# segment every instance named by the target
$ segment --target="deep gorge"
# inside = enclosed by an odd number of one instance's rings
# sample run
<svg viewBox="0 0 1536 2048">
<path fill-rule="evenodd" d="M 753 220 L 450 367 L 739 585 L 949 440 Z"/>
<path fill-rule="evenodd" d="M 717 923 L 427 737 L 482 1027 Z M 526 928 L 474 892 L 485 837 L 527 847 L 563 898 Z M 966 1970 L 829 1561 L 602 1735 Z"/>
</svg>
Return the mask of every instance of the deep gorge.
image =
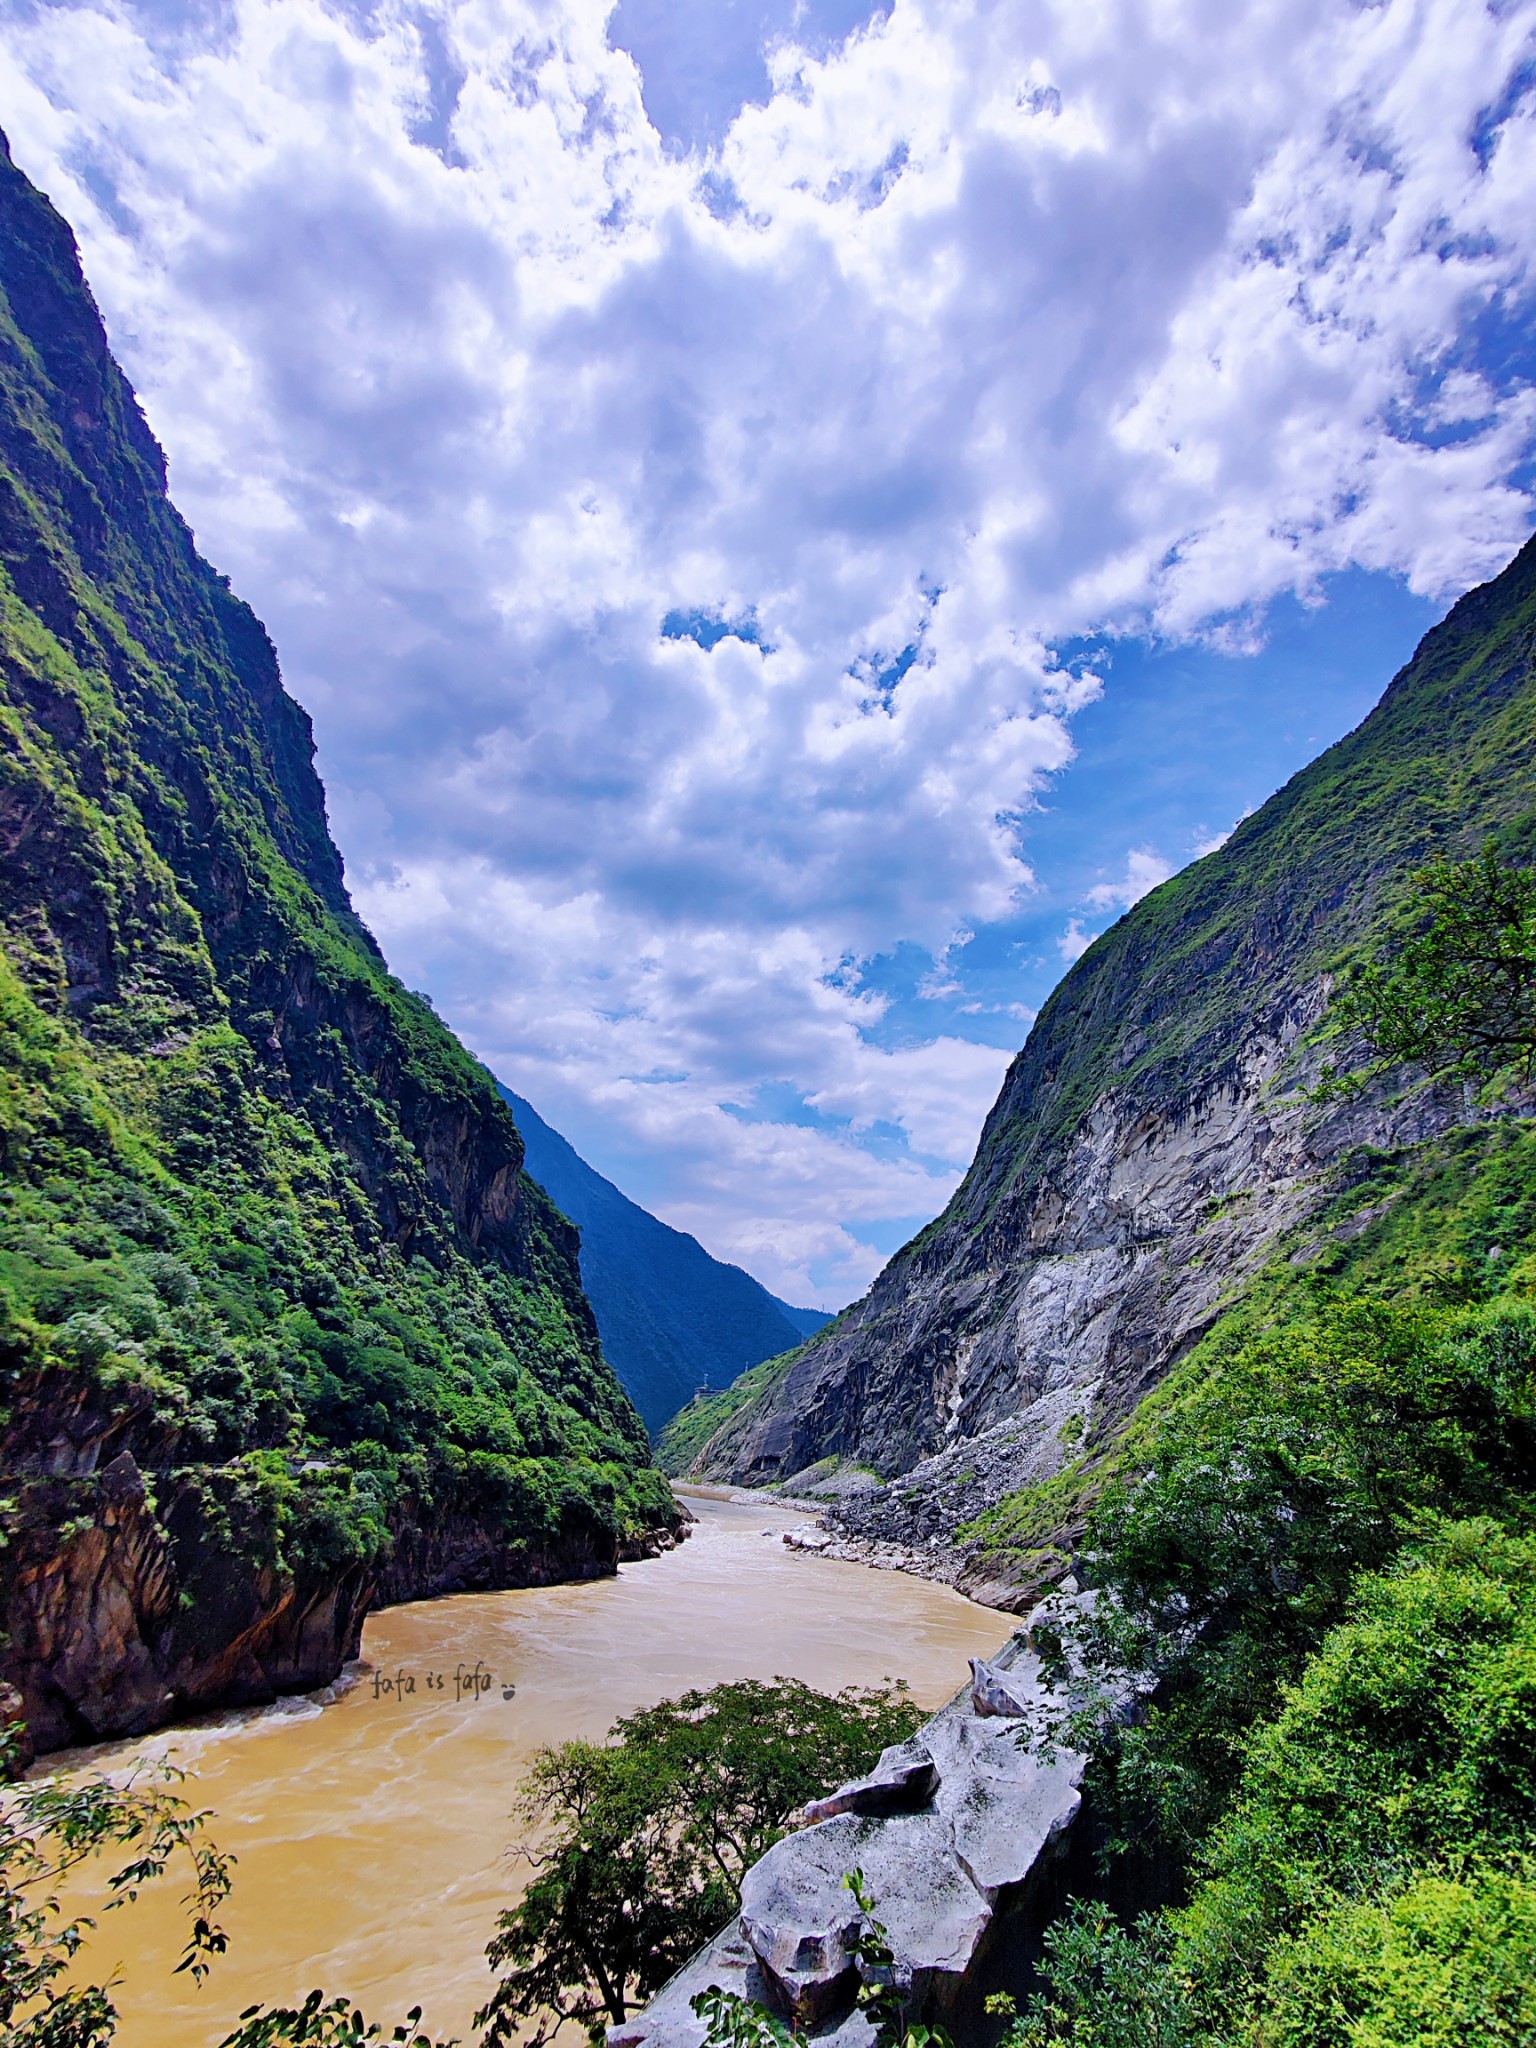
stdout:
<svg viewBox="0 0 1536 2048">
<path fill-rule="evenodd" d="M 1450 611 L 1357 729 L 1099 936 L 1065 976 L 1019 1050 L 955 1197 L 831 1325 L 678 1414 L 656 1451 L 601 1348 L 570 1224 L 527 1172 L 516 1118 L 488 1072 L 393 974 L 350 903 L 301 711 L 262 626 L 203 559 L 166 495 L 164 461 L 110 352 L 66 225 L 6 157 L 0 163 L 0 1483 L 0 1684 L 10 1763 L 323 1689 L 356 1655 L 372 1612 L 380 1641 L 466 1640 L 522 1610 L 443 1596 L 553 1595 L 576 1664 L 585 1598 L 625 1609 L 624 1561 L 686 1576 L 685 1518 L 662 1471 L 804 1493 L 828 1518 L 830 1561 L 770 1552 L 808 1604 L 857 1573 L 848 1641 L 902 1671 L 911 1614 L 963 1613 L 957 1637 L 1009 1629 L 919 1575 L 1031 1618 L 1031 1633 L 910 1751 L 849 1786 L 748 1870 L 743 1911 L 702 1955 L 764 2003 L 869 2048 L 863 1932 L 841 1865 L 915 1843 L 888 1871 L 899 2005 L 878 2048 L 923 2048 L 904 2028 L 953 2021 L 972 2048 L 986 2029 L 955 1989 L 972 1957 L 932 1902 L 942 1884 L 961 1921 L 1028 1893 L 1007 2048 L 1115 2042 L 1131 1984 L 1150 2015 L 1134 2047 L 1418 2048 L 1420 2040 L 1532 2038 L 1536 1455 L 1536 541 Z M 1340 1001 L 1435 939 L 1445 902 L 1472 902 L 1482 874 L 1517 1028 L 1481 1066 L 1448 1042 L 1387 1059 Z M 700 1652 L 765 1653 L 727 1589 L 697 1641 L 666 1641 L 643 1685 L 652 1697 Z M 704 2020 L 666 1992 L 620 2041 L 701 2048 Z M 546 1728 L 602 1734 L 613 1718 L 601 1673 Z M 1061 1690 L 1073 1717 L 1042 1736 L 1007 1687 L 1027 1664 L 1031 1703 Z M 1029 1889 L 1081 1813 L 1091 1818 L 1057 1885 Z M 342 1843 L 320 1830 L 335 1885 L 352 1883 Z M 1036 1840 L 1015 1818 L 1050 1780 Z M 355 1728 L 355 1693 L 321 1713 Z M 853 1559 L 913 1575 L 876 1582 Z"/>
</svg>

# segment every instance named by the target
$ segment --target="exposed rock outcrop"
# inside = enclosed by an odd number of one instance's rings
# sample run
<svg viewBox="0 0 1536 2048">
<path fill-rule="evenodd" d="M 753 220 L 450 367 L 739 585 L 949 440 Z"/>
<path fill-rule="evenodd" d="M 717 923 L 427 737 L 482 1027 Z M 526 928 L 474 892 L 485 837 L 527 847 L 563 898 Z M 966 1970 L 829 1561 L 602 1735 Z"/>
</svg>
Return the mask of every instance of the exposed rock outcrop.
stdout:
<svg viewBox="0 0 1536 2048">
<path fill-rule="evenodd" d="M 1419 1089 L 1396 1101 L 1381 1093 L 1319 1113 L 1295 1085 L 1316 1077 L 1316 1055 L 1295 1062 L 1284 1094 L 1274 1086 L 1285 1052 L 1276 1046 L 1215 1101 L 1195 1101 L 1162 1123 L 1106 1100 L 1066 1154 L 1053 1192 L 1065 1212 L 1048 1249 L 1029 1220 L 1023 1225 L 1024 1250 L 1000 1236 L 981 1269 L 971 1246 L 963 1284 L 910 1287 L 903 1306 L 915 1325 L 906 1358 L 947 1348 L 951 1360 L 940 1448 L 878 1485 L 863 1485 L 827 1500 L 828 1554 L 922 1572 L 988 1602 L 1021 1611 L 1040 1595 L 1040 1581 L 998 1582 L 988 1557 L 955 1540 L 955 1532 L 1006 1496 L 1057 1473 L 1085 1439 L 1111 1435 L 1176 1359 L 1207 1330 L 1240 1286 L 1340 1193 L 1373 1152 L 1412 1147 L 1488 1114 L 1456 1089 Z M 1054 1577 L 1070 1567 L 1070 1531 L 1047 1571 Z M 811 1355 L 805 1367 L 838 1375 L 838 1363 Z"/>
<path fill-rule="evenodd" d="M 1025 1631 L 1011 1641 L 991 1665 L 977 1667 L 972 1684 L 907 1742 L 887 1750 L 872 1773 L 806 1808 L 811 1825 L 782 1839 L 746 1874 L 739 1917 L 681 1971 L 645 2010 L 607 2031 L 609 2048 L 700 2048 L 705 2026 L 690 2008 L 693 1997 L 711 1984 L 760 2001 L 794 2023 L 797 2032 L 847 2048 L 867 2048 L 872 2029 L 854 2004 L 861 1980 L 855 1942 L 864 1918 L 844 1879 L 858 1869 L 895 1955 L 894 1975 L 909 2020 L 963 2026 L 980 2020 L 984 1970 L 1001 1937 L 1011 1940 L 1039 1909 L 1043 1888 L 1082 1806 L 1083 1755 L 1047 1739 L 1073 1695 L 1049 1679 Z M 1032 1622 L 1057 1614 L 1058 1604 L 1038 1611 Z"/>
<path fill-rule="evenodd" d="M 874 1473 L 828 1504 L 828 1522 L 852 1554 L 929 1569 L 988 1599 L 1027 1605 L 1040 1582 L 996 1583 L 992 1561 L 956 1554 L 955 1531 L 1005 1495 L 1056 1473 L 1081 1444 L 1103 1443 L 1277 1248 L 1302 1261 L 1327 1247 L 1307 1241 L 1308 1222 L 1369 1173 L 1373 1156 L 1419 1146 L 1486 1114 L 1456 1088 L 1378 1086 L 1358 1099 L 1316 1107 L 1302 1091 L 1325 1057 L 1315 1038 L 1334 974 L 1402 896 L 1409 874 L 1433 853 L 1467 856 L 1492 833 L 1514 854 L 1529 859 L 1536 789 L 1530 736 L 1536 721 L 1536 542 L 1499 579 L 1466 597 L 1428 638 L 1367 720 L 1242 824 L 1225 845 L 1146 897 L 1088 950 L 1044 1008 L 989 1117 L 973 1165 L 945 1213 L 892 1260 L 871 1290 L 744 1404 L 721 1398 L 722 1419 L 689 1468 L 699 1477 L 805 1489 L 807 1469 L 833 1456 Z M 1048 1572 L 1067 1570 L 1065 1546 Z M 1369 1229 L 1369 1210 L 1346 1227 Z"/>
<path fill-rule="evenodd" d="M 606 1576 L 619 1564 L 620 1539 L 598 1526 L 563 1531 L 541 1543 L 519 1542 L 501 1522 L 462 1516 L 427 1522 L 405 1520 L 386 1566 L 292 1573 L 242 1555 L 211 1531 L 202 1482 L 169 1477 L 156 1501 L 130 1452 L 124 1451 L 96 1473 L 23 1482 L 10 1517 L 3 1606 L 5 1694 L 27 1727 L 27 1755 L 110 1737 L 134 1735 L 211 1707 L 259 1704 L 324 1686 L 358 1653 L 364 1619 L 375 1606 L 462 1590 L 495 1590 Z M 651 1533 L 648 1549 L 674 1540 L 665 1530 Z"/>
</svg>

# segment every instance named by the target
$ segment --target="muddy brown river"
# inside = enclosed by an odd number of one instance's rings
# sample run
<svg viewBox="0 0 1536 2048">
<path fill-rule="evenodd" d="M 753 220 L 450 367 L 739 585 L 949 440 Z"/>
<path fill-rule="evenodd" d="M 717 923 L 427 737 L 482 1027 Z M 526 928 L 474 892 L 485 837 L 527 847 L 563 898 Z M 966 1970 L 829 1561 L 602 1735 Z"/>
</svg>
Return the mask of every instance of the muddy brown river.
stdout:
<svg viewBox="0 0 1536 2048">
<path fill-rule="evenodd" d="M 188 1773 L 185 1794 L 214 1813 L 211 1835 L 239 1858 L 234 1892 L 223 1918 L 231 1946 L 200 1989 L 172 1973 L 185 1935 L 177 1882 L 152 1887 L 134 1904 L 101 1916 L 87 1956 L 93 1974 L 117 1969 L 121 2048 L 212 2048 L 252 2002 L 297 2003 L 316 1984 L 347 1996 L 390 2025 L 415 2003 L 436 2035 L 473 2039 L 471 2017 L 491 1986 L 483 1952 L 499 1910 L 519 1894 L 526 1867 L 508 1852 L 518 1830 L 510 1811 L 529 1757 L 542 1745 L 574 1736 L 601 1737 L 617 1716 L 695 1686 L 785 1673 L 828 1689 L 904 1676 L 923 1705 L 937 1706 L 965 1680 L 968 1656 L 992 1654 L 1007 1637 L 1011 1619 L 922 1580 L 795 1552 L 780 1537 L 803 1519 L 789 1510 L 687 1495 L 699 1523 L 684 1547 L 597 1583 L 448 1598 L 384 1610 L 366 1624 L 360 1681 L 329 1705 L 298 1701 L 95 1751 L 90 1760 L 117 1776 L 137 1759 L 166 1755 Z"/>
</svg>

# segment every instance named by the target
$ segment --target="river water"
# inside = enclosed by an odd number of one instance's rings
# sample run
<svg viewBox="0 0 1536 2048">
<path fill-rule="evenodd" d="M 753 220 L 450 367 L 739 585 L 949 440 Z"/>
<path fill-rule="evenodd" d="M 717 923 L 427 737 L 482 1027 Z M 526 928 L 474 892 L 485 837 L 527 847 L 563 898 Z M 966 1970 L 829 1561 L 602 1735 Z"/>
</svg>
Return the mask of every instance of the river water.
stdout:
<svg viewBox="0 0 1536 2048">
<path fill-rule="evenodd" d="M 471 2016 L 491 1987 L 483 1952 L 498 1911 L 517 1896 L 527 1867 L 508 1852 L 518 1830 L 510 1811 L 528 1759 L 539 1746 L 575 1736 L 601 1738 L 616 1717 L 690 1688 L 742 1677 L 792 1676 L 828 1689 L 902 1676 L 922 1704 L 937 1708 L 966 1678 L 968 1656 L 992 1654 L 1008 1636 L 1011 1619 L 924 1580 L 795 1552 L 781 1534 L 805 1518 L 771 1505 L 689 1496 L 697 1527 L 682 1548 L 589 1584 L 461 1596 L 387 1609 L 367 1621 L 360 1680 L 332 1703 L 294 1702 L 91 1752 L 90 1760 L 115 1776 L 138 1760 L 166 1756 L 189 1774 L 182 1793 L 214 1813 L 210 1834 L 239 1858 L 233 1895 L 223 1916 L 231 1947 L 200 1988 L 173 1972 L 185 1933 L 181 1882 L 152 1884 L 134 1904 L 101 1915 L 87 1955 L 92 1975 L 118 1970 L 119 2048 L 212 2048 L 252 2002 L 297 2003 L 316 1985 L 347 1996 L 390 2025 L 415 2003 L 436 2035 L 472 2039 Z"/>
</svg>

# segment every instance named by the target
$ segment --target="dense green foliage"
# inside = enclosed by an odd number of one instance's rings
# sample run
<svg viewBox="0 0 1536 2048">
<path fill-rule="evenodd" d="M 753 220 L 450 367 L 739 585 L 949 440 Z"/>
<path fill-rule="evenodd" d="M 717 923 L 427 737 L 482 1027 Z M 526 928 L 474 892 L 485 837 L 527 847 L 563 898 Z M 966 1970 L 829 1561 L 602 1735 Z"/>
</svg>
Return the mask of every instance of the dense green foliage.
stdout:
<svg viewBox="0 0 1536 2048">
<path fill-rule="evenodd" d="M 1067 2042 L 1089 2048 L 1193 2048 L 1194 2043 L 1274 2048 L 1437 2048 L 1460 2042 L 1529 2043 L 1536 2022 L 1536 1540 L 1486 1519 L 1427 1522 L 1389 1570 L 1358 1581 L 1347 1619 L 1327 1634 L 1277 1714 L 1248 1741 L 1233 1800 L 1194 1856 L 1190 1903 L 1124 1931 L 1095 1906 L 1080 1907 L 1051 1936 L 1048 1987 L 1014 2033 L 1015 2048 Z"/>
<path fill-rule="evenodd" d="M 390 1528 L 478 1516 L 516 1545 L 577 1536 L 591 1548 L 672 1513 L 637 1420 L 602 1359 L 576 1271 L 574 1233 L 523 1173 L 517 1128 L 488 1074 L 387 970 L 347 899 L 313 767 L 307 719 L 285 694 L 262 627 L 201 558 L 164 494 L 163 462 L 103 339 L 66 227 L 0 157 L 0 1269 L 0 1397 L 9 1412 L 5 1462 L 27 1473 L 55 1416 L 85 1402 L 99 1436 L 134 1452 L 162 1499 L 196 1503 L 202 1534 L 255 1563 L 321 1575 L 387 1558 Z M 64 1517 L 91 1514 L 87 1487 Z"/>
<path fill-rule="evenodd" d="M 1189 1904 L 1125 1931 L 1087 1905 L 1054 1932 L 1046 1963 L 1048 1988 L 1021 2021 L 1013 2048 L 1171 2048 L 1171 2043 L 1374 2048 L 1461 2039 L 1528 2040 L 1536 1809 L 1536 1320 L 1526 1277 L 1479 1307 L 1337 1299 L 1245 1331 L 1235 1317 L 1148 1405 L 1087 1516 L 1086 1544 L 1109 1594 L 1084 1640 L 1091 1657 L 1141 1670 L 1157 1689 L 1139 1725 L 1097 1731 L 1091 1790 L 1117 1855 L 1153 1851 L 1189 1886 Z"/>
<path fill-rule="evenodd" d="M 12 1385 L 52 1372 L 89 1385 L 103 1412 L 135 1415 L 142 1453 L 194 1485 L 250 1557 L 285 1568 L 323 1571 L 386 1552 L 389 1516 L 406 1499 L 419 1517 L 455 1509 L 503 1518 L 536 1544 L 569 1527 L 663 1518 L 671 1504 L 658 1474 L 640 1469 L 642 1438 L 568 1293 L 444 1243 L 435 1258 L 387 1243 L 346 1163 L 302 1117 L 247 1090 L 250 1049 L 228 1032 L 217 1048 L 195 1043 L 142 1113 L 123 1089 L 111 1103 L 85 1042 L 26 1003 L 0 962 L 0 1054 L 22 1042 L 41 1057 L 9 1062 L 0 1136 L 8 1179 L 0 1199 L 0 1360 Z M 184 1135 L 192 1095 L 207 1158 L 195 1180 L 177 1173 L 165 1127 Z"/>
<path fill-rule="evenodd" d="M 1112 1453 L 1084 1460 L 1055 1483 L 1071 1490 L 1103 1598 L 1080 1632 L 1088 1664 L 1141 1673 L 1151 1706 L 1131 1727 L 1081 1707 L 1070 1723 L 1092 1751 L 1090 1783 L 1115 1856 L 1151 1852 L 1180 1877 L 1187 1902 L 1122 1928 L 1098 1904 L 1081 1904 L 1050 1934 L 1040 1992 L 1011 2030 L 1009 2047 L 1403 2048 L 1460 2041 L 1525 2042 L 1536 2036 L 1536 1137 L 1513 1117 L 1392 1158 L 1364 1157 L 1324 1227 L 1271 1271 L 1147 1402 Z M 1406 902 L 1411 938 L 1345 988 L 1335 1019 L 1376 1054 L 1488 1081 L 1525 1063 L 1518 990 L 1524 986 L 1533 877 L 1484 857 L 1425 871 Z"/>
<path fill-rule="evenodd" d="M 1183 1855 L 1197 1845 L 1230 1796 L 1234 1774 L 1245 1766 L 1247 1730 L 1271 1712 L 1330 1627 L 1342 1619 L 1360 1575 L 1388 1564 L 1427 1516 L 1496 1514 L 1517 1521 L 1536 1500 L 1536 1312 L 1508 1302 L 1464 1316 L 1356 1301 L 1262 1333 L 1209 1360 L 1204 1382 L 1166 1415 L 1141 1471 L 1116 1478 L 1091 1516 L 1088 1539 L 1104 1581 L 1116 1592 L 1107 1647 L 1115 1659 L 1158 1671 L 1162 1690 L 1147 1720 L 1121 1738 L 1114 1781 L 1127 1839 L 1158 1840 Z"/>
<path fill-rule="evenodd" d="M 698 1396 L 671 1418 L 657 1441 L 655 1456 L 662 1470 L 677 1475 L 687 1474 L 705 1445 L 735 1417 L 748 1415 L 759 1398 L 781 1380 L 804 1346 L 763 1361 L 741 1374 L 729 1387 L 715 1394 Z"/>
<path fill-rule="evenodd" d="M 770 1684 L 747 1680 L 693 1692 L 617 1721 L 606 1744 L 572 1741 L 540 1754 L 521 1802 L 522 1817 L 537 1833 L 528 1854 L 535 1873 L 520 1903 L 502 1915 L 488 1957 L 503 1974 L 497 1992 L 479 2019 L 490 2045 L 513 2041 L 521 2027 L 535 2044 L 546 2040 L 557 2018 L 582 2023 L 594 2038 L 648 1999 L 734 1912 L 744 1871 L 780 1837 L 799 1806 L 870 1767 L 884 1747 L 906 1739 L 924 1718 L 901 1688 L 847 1689 L 833 1697 L 783 1677 Z"/>
<path fill-rule="evenodd" d="M 1359 965 L 1333 1003 L 1332 1020 L 1340 1034 L 1360 1033 L 1374 1058 L 1373 1073 L 1388 1073 L 1408 1061 L 1484 1084 L 1512 1066 L 1528 1081 L 1536 1058 L 1536 871 L 1505 865 L 1491 842 L 1477 859 L 1459 863 L 1440 858 L 1415 875 L 1397 917 L 1407 933 L 1392 953 Z M 1330 1071 L 1328 1089 L 1359 1088 L 1364 1077 L 1355 1072 L 1341 1078 Z"/>
</svg>

